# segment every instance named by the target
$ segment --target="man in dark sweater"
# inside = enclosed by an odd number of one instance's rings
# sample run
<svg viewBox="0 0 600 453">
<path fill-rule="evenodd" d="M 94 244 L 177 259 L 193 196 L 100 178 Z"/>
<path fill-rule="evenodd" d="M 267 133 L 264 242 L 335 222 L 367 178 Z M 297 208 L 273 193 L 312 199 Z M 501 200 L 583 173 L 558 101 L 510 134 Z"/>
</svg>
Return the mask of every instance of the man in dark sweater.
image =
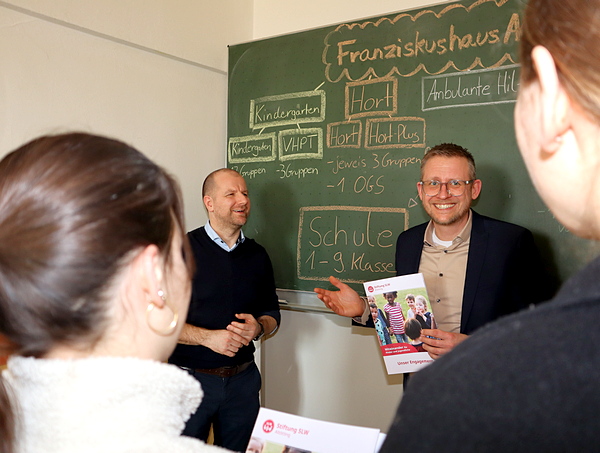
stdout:
<svg viewBox="0 0 600 453">
<path fill-rule="evenodd" d="M 274 333 L 281 321 L 271 262 L 265 249 L 253 240 L 245 237 L 242 231 L 250 211 L 250 201 L 245 181 L 237 172 L 229 169 L 220 169 L 210 174 L 203 183 L 203 199 L 209 219 L 205 226 L 192 231 L 188 235 L 196 263 L 196 270 L 192 285 L 192 297 L 187 319 L 178 345 L 168 362 L 186 369 L 201 383 L 204 395 L 201 405 L 187 423 L 183 434 L 206 440 L 212 424 L 215 443 L 234 451 L 245 451 L 259 410 L 259 393 L 261 386 L 261 377 L 254 361 L 254 342 L 266 335 Z"/>
</svg>

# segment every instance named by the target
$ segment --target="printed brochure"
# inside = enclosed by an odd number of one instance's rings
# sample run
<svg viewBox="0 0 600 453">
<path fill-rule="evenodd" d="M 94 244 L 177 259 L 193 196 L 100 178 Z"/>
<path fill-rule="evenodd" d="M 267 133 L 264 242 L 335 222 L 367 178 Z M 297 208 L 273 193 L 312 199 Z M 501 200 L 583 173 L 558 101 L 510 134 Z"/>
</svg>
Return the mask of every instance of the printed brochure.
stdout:
<svg viewBox="0 0 600 453">
<path fill-rule="evenodd" d="M 377 429 L 327 422 L 294 415 L 265 408 L 261 408 L 254 427 L 246 453 L 376 453 L 386 437 Z"/>
<path fill-rule="evenodd" d="M 373 319 L 377 339 L 379 343 L 388 374 L 409 373 L 420 369 L 433 361 L 418 339 L 423 328 L 436 328 L 435 319 L 431 310 L 423 275 L 418 273 L 365 282 L 364 286 Z"/>
</svg>

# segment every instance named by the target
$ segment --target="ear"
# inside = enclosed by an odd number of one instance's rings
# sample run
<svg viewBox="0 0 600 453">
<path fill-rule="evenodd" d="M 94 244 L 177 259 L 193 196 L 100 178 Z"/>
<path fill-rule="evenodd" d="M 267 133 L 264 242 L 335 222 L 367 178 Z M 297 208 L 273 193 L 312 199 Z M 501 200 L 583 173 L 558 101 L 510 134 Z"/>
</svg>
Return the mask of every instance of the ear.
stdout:
<svg viewBox="0 0 600 453">
<path fill-rule="evenodd" d="M 415 185 L 417 185 L 418 195 L 421 201 L 423 200 L 424 193 L 423 195 L 422 190 L 422 184 L 418 183 Z"/>
<path fill-rule="evenodd" d="M 560 82 L 554 59 L 548 50 L 542 46 L 536 46 L 532 51 L 532 60 L 537 74 L 540 90 L 539 94 L 540 98 L 540 107 L 542 142 L 542 148 L 546 151 L 552 153 L 559 149 L 561 142 L 560 138 L 569 129 L 570 125 L 571 102 L 569 97 Z"/>
<path fill-rule="evenodd" d="M 152 244 L 145 247 L 136 259 L 137 273 L 142 291 L 147 294 L 157 308 L 162 308 L 164 304 L 163 298 L 158 297 L 158 292 L 162 289 L 163 277 L 163 261 L 159 250 L 157 246 Z"/>
<path fill-rule="evenodd" d="M 475 179 L 472 184 L 471 196 L 472 200 L 473 200 L 477 199 L 480 194 L 482 187 L 482 181 L 479 179 Z"/>
<path fill-rule="evenodd" d="M 214 210 L 213 202 L 212 198 L 208 195 L 206 195 L 203 197 L 203 201 L 206 208 L 208 212 L 213 212 Z"/>
</svg>

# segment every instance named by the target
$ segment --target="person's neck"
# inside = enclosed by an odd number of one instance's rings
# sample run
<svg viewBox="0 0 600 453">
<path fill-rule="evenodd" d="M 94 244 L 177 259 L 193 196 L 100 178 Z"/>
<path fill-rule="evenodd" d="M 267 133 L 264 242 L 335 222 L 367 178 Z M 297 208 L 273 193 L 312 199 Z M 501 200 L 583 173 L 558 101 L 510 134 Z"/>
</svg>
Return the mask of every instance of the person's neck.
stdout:
<svg viewBox="0 0 600 453">
<path fill-rule="evenodd" d="M 93 345 L 56 345 L 42 356 L 42 358 L 49 359 L 73 360 L 100 357 L 121 357 L 125 358 L 130 357 L 149 360 L 164 361 L 168 358 L 173 349 L 168 342 L 166 342 L 161 338 L 157 340 L 157 335 L 150 335 L 150 339 L 139 336 L 140 342 L 131 341 L 131 335 L 128 331 L 124 332 L 114 332 L 115 337 L 108 340 L 103 340 Z"/>
<path fill-rule="evenodd" d="M 219 225 L 215 224 L 214 221 L 211 221 L 210 224 L 213 229 L 219 236 L 230 248 L 235 244 L 239 238 L 241 233 L 241 227 L 226 227 Z"/>
<path fill-rule="evenodd" d="M 440 240 L 445 241 L 453 241 L 459 234 L 463 230 L 469 219 L 468 215 L 462 219 L 452 224 L 448 225 L 444 225 L 438 224 L 434 221 L 433 223 L 436 235 Z"/>
</svg>

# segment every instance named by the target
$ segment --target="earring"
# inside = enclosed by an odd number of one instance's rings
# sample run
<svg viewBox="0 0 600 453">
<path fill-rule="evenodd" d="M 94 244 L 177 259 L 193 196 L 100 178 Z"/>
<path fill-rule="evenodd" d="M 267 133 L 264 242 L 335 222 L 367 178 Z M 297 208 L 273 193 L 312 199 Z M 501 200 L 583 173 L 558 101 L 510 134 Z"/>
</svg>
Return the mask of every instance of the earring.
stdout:
<svg viewBox="0 0 600 453">
<path fill-rule="evenodd" d="M 146 313 L 146 320 L 149 328 L 155 333 L 162 336 L 168 336 L 172 334 L 175 330 L 178 324 L 178 315 L 177 311 L 170 306 L 167 299 L 165 294 L 162 290 L 158 290 L 158 295 L 164 303 L 165 306 L 172 311 L 173 315 L 172 320 L 167 328 L 163 330 L 160 330 L 153 327 L 150 321 L 150 314 L 154 309 L 157 306 L 151 301 L 148 305 Z"/>
</svg>

